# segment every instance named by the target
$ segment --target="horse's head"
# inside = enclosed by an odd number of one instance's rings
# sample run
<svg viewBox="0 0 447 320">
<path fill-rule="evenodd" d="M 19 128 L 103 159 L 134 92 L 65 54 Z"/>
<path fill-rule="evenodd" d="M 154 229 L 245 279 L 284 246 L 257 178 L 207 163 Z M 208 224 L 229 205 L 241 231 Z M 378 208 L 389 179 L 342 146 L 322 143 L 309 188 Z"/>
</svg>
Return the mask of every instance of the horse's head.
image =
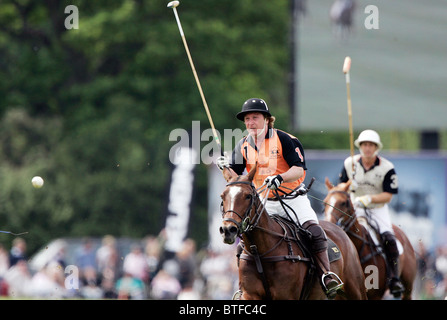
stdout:
<svg viewBox="0 0 447 320">
<path fill-rule="evenodd" d="M 351 179 L 346 183 L 341 183 L 336 186 L 332 185 L 328 178 L 326 178 L 325 183 L 328 190 L 328 194 L 324 200 L 325 206 L 324 210 L 325 214 L 325 219 L 342 227 L 344 227 L 349 224 L 349 222 L 353 220 L 355 216 L 354 209 L 350 196 L 348 192 L 351 184 Z"/>
<path fill-rule="evenodd" d="M 221 195 L 222 201 L 222 224 L 219 230 L 225 243 L 230 244 L 234 243 L 237 236 L 239 236 L 248 230 L 252 226 L 253 215 L 255 215 L 257 210 L 256 202 L 259 201 L 257 192 L 252 182 L 256 171 L 256 165 L 249 173 L 248 175 L 240 176 L 233 174 L 228 170 L 224 169 L 223 173 L 227 183 L 226 187 Z"/>
</svg>

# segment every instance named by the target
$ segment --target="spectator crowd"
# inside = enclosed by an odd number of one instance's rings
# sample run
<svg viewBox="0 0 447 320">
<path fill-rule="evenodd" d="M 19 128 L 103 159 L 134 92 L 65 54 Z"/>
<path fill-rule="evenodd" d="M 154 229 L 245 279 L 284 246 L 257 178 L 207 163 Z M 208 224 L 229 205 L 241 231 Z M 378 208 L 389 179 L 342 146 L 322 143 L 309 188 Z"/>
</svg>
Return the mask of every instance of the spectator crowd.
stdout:
<svg viewBox="0 0 447 320">
<path fill-rule="evenodd" d="M 215 252 L 207 247 L 197 251 L 195 240 L 187 239 L 183 242 L 182 249 L 175 253 L 165 252 L 163 248 L 163 238 L 161 233 L 159 236 L 148 236 L 140 241 L 135 241 L 126 252 L 120 252 L 116 237 L 108 235 L 103 237 L 100 246 L 95 248 L 91 239 L 87 238 L 76 248 L 74 265 L 68 265 L 66 257 L 66 248 L 62 247 L 53 257 L 37 270 L 32 270 L 26 247 L 26 239 L 14 238 L 10 250 L 0 245 L 0 296 L 7 296 L 13 298 L 37 298 L 110 299 L 231 299 L 232 295 L 237 289 L 237 270 L 235 252 L 233 246 L 222 252 Z"/>
<path fill-rule="evenodd" d="M 414 298 L 420 300 L 447 300 L 447 244 L 441 245 L 437 247 L 432 251 L 427 249 L 423 242 L 419 242 L 419 248 L 415 248 L 418 266 L 418 274 L 415 283 L 416 285 L 415 290 L 416 294 Z"/>
<path fill-rule="evenodd" d="M 13 239 L 10 250 L 0 245 L 0 296 L 15 298 L 57 299 L 62 298 L 85 299 L 177 299 L 194 300 L 205 299 L 216 300 L 231 299 L 233 294 L 238 288 L 237 264 L 234 247 L 228 246 L 227 250 L 214 251 L 208 248 L 197 250 L 195 241 L 187 238 L 183 243 L 182 249 L 175 253 L 163 251 L 163 238 L 161 234 L 157 236 L 148 236 L 140 241 L 135 241 L 125 253 L 120 252 L 115 237 L 108 235 L 103 237 L 100 246 L 95 248 L 87 237 L 76 249 L 74 269 L 68 267 L 63 247 L 38 270 L 32 270 L 28 256 L 26 240 L 20 237 Z M 418 271 L 413 298 L 420 300 L 447 300 L 447 245 L 441 246 L 432 251 L 427 250 L 421 241 L 416 249 Z"/>
</svg>

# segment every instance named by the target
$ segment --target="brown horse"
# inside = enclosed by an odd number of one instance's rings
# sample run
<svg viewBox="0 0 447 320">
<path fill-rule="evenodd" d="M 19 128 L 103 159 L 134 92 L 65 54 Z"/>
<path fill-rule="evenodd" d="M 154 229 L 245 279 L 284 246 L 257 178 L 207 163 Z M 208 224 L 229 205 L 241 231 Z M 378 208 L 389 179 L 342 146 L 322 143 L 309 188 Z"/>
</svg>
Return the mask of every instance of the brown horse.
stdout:
<svg viewBox="0 0 447 320">
<path fill-rule="evenodd" d="M 387 268 L 386 261 L 379 248 L 375 244 L 369 232 L 364 225 L 358 221 L 350 196 L 348 192 L 351 181 L 333 186 L 326 177 L 326 186 L 329 192 L 324 201 L 325 205 L 325 219 L 340 226 L 345 230 L 357 249 L 363 269 L 371 276 L 366 276 L 367 295 L 369 299 L 374 300 L 382 299 L 387 289 Z M 415 252 L 409 240 L 403 231 L 398 227 L 393 224 L 393 229 L 396 237 L 401 243 L 404 249 L 399 258 L 399 272 L 401 281 L 405 288 L 405 290 L 402 295 L 402 299 L 407 300 L 411 300 L 413 285 L 417 270 Z"/>
<path fill-rule="evenodd" d="M 305 248 L 299 244 L 295 236 L 282 221 L 275 219 L 268 214 L 252 182 L 256 169 L 256 165 L 248 175 L 237 176 L 224 169 L 224 176 L 228 183 L 221 196 L 222 202 L 223 221 L 220 229 L 224 242 L 230 244 L 234 243 L 238 236 L 242 238 L 245 249 L 239 260 L 239 282 L 241 294 L 240 299 L 246 300 L 255 299 L 273 299 L 277 300 L 296 299 L 309 299 L 322 300 L 326 297 L 315 274 L 315 270 L 310 263 L 311 259 L 305 253 Z M 344 296 L 337 295 L 336 299 L 367 299 L 363 274 L 356 249 L 342 229 L 329 222 L 321 221 L 322 226 L 328 237 L 334 241 L 337 246 L 333 251 L 341 251 L 339 259 L 331 263 L 331 271 L 335 272 L 344 283 Z"/>
</svg>

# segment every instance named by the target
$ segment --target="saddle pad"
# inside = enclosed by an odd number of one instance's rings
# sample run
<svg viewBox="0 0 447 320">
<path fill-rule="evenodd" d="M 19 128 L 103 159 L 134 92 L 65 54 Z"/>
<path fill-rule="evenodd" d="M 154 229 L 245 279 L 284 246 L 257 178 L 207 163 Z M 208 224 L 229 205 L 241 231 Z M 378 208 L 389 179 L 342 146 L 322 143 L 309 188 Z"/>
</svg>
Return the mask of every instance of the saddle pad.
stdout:
<svg viewBox="0 0 447 320">
<path fill-rule="evenodd" d="M 335 243 L 330 239 L 328 239 L 328 247 L 327 251 L 328 251 L 329 262 L 331 262 L 339 260 L 341 257 L 341 252 Z"/>
<path fill-rule="evenodd" d="M 278 222 L 281 221 L 287 225 L 290 230 L 294 230 L 293 232 L 297 233 L 297 237 L 302 240 L 302 244 L 303 243 L 305 247 L 309 247 L 309 239 L 306 234 L 300 234 L 300 232 L 297 232 L 295 223 L 287 219 L 276 214 L 275 214 L 271 216 L 274 220 Z M 339 249 L 335 243 L 329 238 L 328 239 L 328 246 L 327 253 L 328 251 L 329 262 L 332 262 L 337 260 L 341 258 L 341 253 Z M 307 256 L 306 252 L 303 256 Z"/>
</svg>

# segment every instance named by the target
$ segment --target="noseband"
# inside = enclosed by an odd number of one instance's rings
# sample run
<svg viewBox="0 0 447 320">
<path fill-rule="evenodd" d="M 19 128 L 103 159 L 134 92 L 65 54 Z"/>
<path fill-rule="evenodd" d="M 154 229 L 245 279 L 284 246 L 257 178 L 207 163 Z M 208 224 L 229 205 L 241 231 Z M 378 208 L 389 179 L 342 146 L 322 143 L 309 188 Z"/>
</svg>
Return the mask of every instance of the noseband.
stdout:
<svg viewBox="0 0 447 320">
<path fill-rule="evenodd" d="M 232 222 L 237 226 L 238 230 L 238 234 L 241 235 L 255 228 L 259 221 L 262 211 L 260 212 L 258 211 L 259 207 L 255 207 L 255 215 L 254 222 L 250 225 L 250 214 L 255 204 L 255 200 L 259 199 L 259 197 L 255 187 L 252 182 L 246 181 L 233 181 L 235 182 L 230 182 L 226 184 L 226 188 L 233 185 L 243 184 L 250 185 L 252 191 L 250 195 L 250 204 L 243 215 L 239 213 L 234 210 L 223 211 L 223 200 L 221 206 L 222 216 L 223 222 Z M 227 213 L 231 212 L 235 214 L 239 217 L 241 221 L 239 222 L 234 219 L 230 218 L 224 218 Z"/>
</svg>

